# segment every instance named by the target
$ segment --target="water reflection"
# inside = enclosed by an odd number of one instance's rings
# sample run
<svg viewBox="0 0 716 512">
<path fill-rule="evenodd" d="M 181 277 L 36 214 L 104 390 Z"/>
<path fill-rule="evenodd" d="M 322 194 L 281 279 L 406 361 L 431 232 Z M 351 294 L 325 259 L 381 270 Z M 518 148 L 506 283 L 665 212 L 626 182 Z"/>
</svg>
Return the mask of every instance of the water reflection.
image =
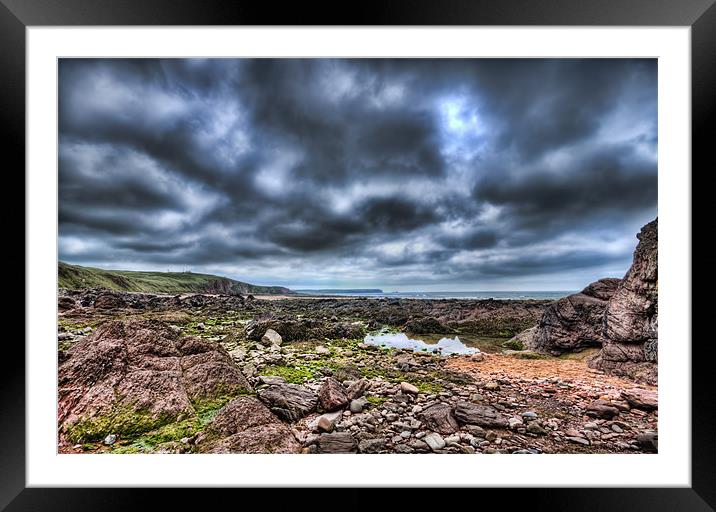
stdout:
<svg viewBox="0 0 716 512">
<path fill-rule="evenodd" d="M 427 343 L 422 340 L 409 338 L 405 333 L 395 333 L 381 332 L 373 335 L 367 335 L 364 340 L 366 344 L 379 346 L 389 348 L 410 349 L 416 352 L 436 352 L 443 355 L 458 354 L 473 354 L 481 352 L 478 348 L 470 347 L 461 342 L 458 336 L 451 338 L 443 337 L 435 343 Z"/>
</svg>

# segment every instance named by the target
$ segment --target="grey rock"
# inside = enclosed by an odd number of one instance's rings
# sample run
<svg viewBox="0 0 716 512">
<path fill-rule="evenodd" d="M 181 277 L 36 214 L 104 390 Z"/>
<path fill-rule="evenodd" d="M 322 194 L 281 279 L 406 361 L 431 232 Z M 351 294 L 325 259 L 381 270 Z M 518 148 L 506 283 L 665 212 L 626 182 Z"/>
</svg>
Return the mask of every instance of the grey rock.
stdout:
<svg viewBox="0 0 716 512">
<path fill-rule="evenodd" d="M 279 333 L 272 329 L 267 329 L 261 339 L 261 343 L 267 345 L 281 345 L 283 340 Z"/>
<path fill-rule="evenodd" d="M 421 440 L 426 443 L 432 451 L 440 450 L 446 446 L 446 442 L 439 433 L 429 433 Z"/>
<path fill-rule="evenodd" d="M 362 397 L 361 398 L 355 399 L 350 402 L 349 409 L 351 413 L 361 413 L 365 407 L 369 404 L 368 400 Z"/>
<path fill-rule="evenodd" d="M 382 438 L 372 438 L 361 440 L 358 444 L 358 451 L 361 453 L 379 453 L 385 450 L 386 441 Z"/>
<path fill-rule="evenodd" d="M 296 421 L 316 410 L 318 402 L 318 397 L 316 393 L 306 386 L 284 383 L 277 383 L 265 386 L 258 389 L 257 394 L 258 398 L 269 407 L 270 410 L 279 417 L 287 421 Z"/>
</svg>

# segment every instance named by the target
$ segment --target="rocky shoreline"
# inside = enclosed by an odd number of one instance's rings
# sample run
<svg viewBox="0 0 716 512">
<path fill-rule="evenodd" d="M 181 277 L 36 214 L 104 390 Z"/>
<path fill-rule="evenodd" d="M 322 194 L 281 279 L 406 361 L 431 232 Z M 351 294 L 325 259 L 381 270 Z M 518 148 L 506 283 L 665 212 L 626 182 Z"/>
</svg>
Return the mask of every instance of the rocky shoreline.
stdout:
<svg viewBox="0 0 716 512">
<path fill-rule="evenodd" d="M 655 387 L 608 375 L 587 366 L 584 353 L 557 357 L 529 351 L 504 350 L 499 346 L 540 319 L 550 301 L 371 299 L 292 299 L 264 300 L 248 296 L 194 295 L 173 296 L 86 290 L 60 292 L 58 347 L 59 373 L 58 450 L 63 453 L 646 453 L 656 451 L 658 413 Z M 364 343 L 364 335 L 386 327 L 415 335 L 486 336 L 494 343 L 473 356 L 452 356 L 383 348 Z"/>
</svg>

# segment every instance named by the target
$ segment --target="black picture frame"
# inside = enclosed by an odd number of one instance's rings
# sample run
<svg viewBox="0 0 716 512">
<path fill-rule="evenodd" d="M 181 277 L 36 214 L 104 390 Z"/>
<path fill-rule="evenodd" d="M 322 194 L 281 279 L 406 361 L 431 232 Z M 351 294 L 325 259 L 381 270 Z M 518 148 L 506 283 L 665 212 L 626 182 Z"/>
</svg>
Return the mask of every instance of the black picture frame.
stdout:
<svg viewBox="0 0 716 512">
<path fill-rule="evenodd" d="M 6 163 L 14 161 L 14 168 L 25 168 L 25 28 L 33 26 L 123 25 L 461 25 L 691 26 L 692 116 L 692 167 L 700 166 L 702 173 L 715 168 L 708 120 L 713 118 L 716 92 L 716 0 L 387 0 L 381 1 L 365 0 L 351 4 L 311 2 L 263 2 L 207 0 L 0 0 L 0 71 L 0 112 Z M 510 490 L 510 501 L 528 504 L 530 509 L 579 510 L 713 510 L 716 506 L 715 441 L 709 342 L 692 344 L 692 488 L 663 488 L 544 489 Z M 25 355 L 21 346 L 15 346 L 17 362 L 3 367 L 0 389 L 0 508 L 10 511 L 31 510 L 122 510 L 152 506 L 154 490 L 25 488 Z M 167 508 L 186 500 L 188 490 L 163 491 L 162 505 Z M 692 311 L 704 313 L 703 306 L 694 302 Z M 485 490 L 480 490 L 480 502 L 485 503 Z M 692 169 L 683 169 L 685 174 L 695 175 Z"/>
</svg>

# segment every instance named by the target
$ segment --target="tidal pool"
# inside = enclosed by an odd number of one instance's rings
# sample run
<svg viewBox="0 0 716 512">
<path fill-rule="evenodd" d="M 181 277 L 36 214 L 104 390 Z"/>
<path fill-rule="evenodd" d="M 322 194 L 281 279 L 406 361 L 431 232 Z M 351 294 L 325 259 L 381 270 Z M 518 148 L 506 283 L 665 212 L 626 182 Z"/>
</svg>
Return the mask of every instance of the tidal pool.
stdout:
<svg viewBox="0 0 716 512">
<path fill-rule="evenodd" d="M 473 354 L 481 352 L 478 348 L 468 346 L 461 341 L 457 335 L 453 338 L 443 337 L 436 342 L 428 343 L 422 340 L 409 338 L 405 333 L 382 332 L 372 335 L 368 335 L 363 339 L 366 344 L 389 348 L 410 349 L 416 352 L 436 352 L 443 355 L 460 354 Z"/>
</svg>

